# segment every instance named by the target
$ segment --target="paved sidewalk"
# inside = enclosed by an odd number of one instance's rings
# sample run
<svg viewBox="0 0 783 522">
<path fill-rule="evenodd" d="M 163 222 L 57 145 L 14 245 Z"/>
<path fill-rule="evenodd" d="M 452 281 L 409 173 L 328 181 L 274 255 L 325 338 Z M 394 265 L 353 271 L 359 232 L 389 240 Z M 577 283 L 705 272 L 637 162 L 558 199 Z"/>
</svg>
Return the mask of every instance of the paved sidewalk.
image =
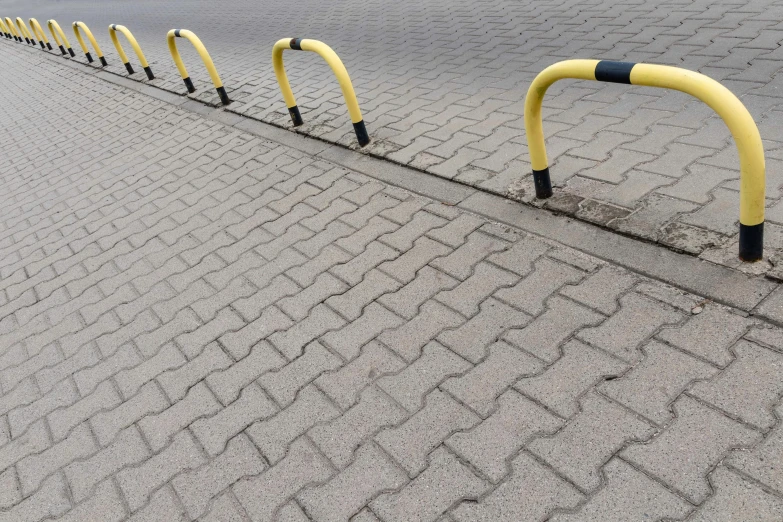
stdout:
<svg viewBox="0 0 783 522">
<path fill-rule="evenodd" d="M 322 1 L 273 2 L 185 0 L 85 1 L 0 0 L 0 16 L 56 18 L 71 36 L 70 22 L 81 19 L 93 29 L 115 73 L 126 73 L 105 31 L 110 22 L 128 25 L 140 41 L 159 79 L 152 83 L 181 93 L 185 90 L 166 48 L 165 33 L 174 26 L 192 28 L 205 42 L 235 103 L 232 110 L 290 128 L 290 122 L 269 60 L 273 42 L 284 37 L 314 37 L 332 45 L 345 62 L 354 82 L 369 130 L 375 140 L 368 151 L 435 174 L 530 202 L 533 194 L 522 118 L 524 94 L 535 75 L 551 63 L 575 57 L 660 63 L 696 70 L 716 79 L 740 96 L 758 123 L 767 149 L 768 185 L 767 252 L 783 278 L 779 252 L 783 248 L 782 149 L 781 135 L 783 6 L 776 0 L 730 2 L 671 0 L 470 1 L 466 0 Z M 738 158 L 726 126 L 702 103 L 679 93 L 621 85 L 567 81 L 554 84 L 545 100 L 545 129 L 557 196 L 547 206 L 634 236 L 646 238 L 726 264 L 735 264 L 738 211 Z M 306 124 L 304 132 L 349 146 L 356 142 L 337 84 L 327 66 L 314 54 L 288 52 L 285 60 Z M 215 103 L 219 101 L 196 54 L 182 41 L 185 60 L 199 89 L 195 97 Z M 759 272 L 773 267 L 766 263 L 740 267 Z M 86 63 L 73 38 L 78 60 Z"/>
<path fill-rule="evenodd" d="M 415 195 L 280 143 L 265 140 L 65 65 L 33 66 L 26 51 L 0 51 L 0 147 L 0 521 L 75 520 L 292 520 L 609 521 L 613 520 L 780 521 L 783 509 L 783 330 L 761 318 L 783 319 L 781 292 L 773 283 L 747 278 L 736 294 L 754 288 L 747 313 L 648 278 L 531 233 L 470 214 L 456 204 Z"/>
</svg>

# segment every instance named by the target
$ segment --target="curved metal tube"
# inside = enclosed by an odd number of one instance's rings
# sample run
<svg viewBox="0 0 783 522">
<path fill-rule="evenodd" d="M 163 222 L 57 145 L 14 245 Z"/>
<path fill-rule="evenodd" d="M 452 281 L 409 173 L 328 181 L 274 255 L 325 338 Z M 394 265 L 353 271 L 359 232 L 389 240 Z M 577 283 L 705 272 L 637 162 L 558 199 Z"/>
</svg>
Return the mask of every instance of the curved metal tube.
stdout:
<svg viewBox="0 0 783 522">
<path fill-rule="evenodd" d="M 80 33 L 80 29 L 84 31 L 93 47 L 103 67 L 108 65 L 108 64 L 103 54 L 101 49 L 93 35 L 87 26 L 82 22 L 78 21 L 73 23 L 73 29 L 79 43 L 89 63 L 93 63 L 93 59 L 88 48 L 85 43 Z"/>
<path fill-rule="evenodd" d="M 545 146 L 541 110 L 543 98 L 549 86 L 558 80 L 567 78 L 604 81 L 662 88 L 676 90 L 689 94 L 703 101 L 721 117 L 729 129 L 737 145 L 740 162 L 740 220 L 739 257 L 744 261 L 757 261 L 763 257 L 763 235 L 765 196 L 765 167 L 764 152 L 760 134 L 752 117 L 737 97 L 723 85 L 700 73 L 669 66 L 593 60 L 569 60 L 554 64 L 540 73 L 531 84 L 526 97 L 524 119 L 537 197 L 546 198 L 552 195 L 552 191 Z"/>
<path fill-rule="evenodd" d="M 230 100 L 226 92 L 221 79 L 208 52 L 199 38 L 191 31 L 184 29 L 172 29 L 167 34 L 167 41 L 169 50 L 189 93 L 197 91 L 190 78 L 177 48 L 175 38 L 180 37 L 186 38 L 191 43 L 198 53 L 207 69 L 209 74 L 223 105 L 228 105 Z"/>
<path fill-rule="evenodd" d="M 139 60 L 149 80 L 155 79 L 148 63 L 137 41 L 130 31 L 125 26 L 113 24 L 109 26 L 109 34 L 119 55 L 129 74 L 134 74 L 134 70 L 130 64 L 127 56 L 122 47 L 116 34 L 118 31 L 124 35 L 131 45 Z"/>
<path fill-rule="evenodd" d="M 303 121 L 288 79 L 283 62 L 283 51 L 289 49 L 315 52 L 324 59 L 331 68 L 336 77 L 341 88 L 358 141 L 362 147 L 368 144 L 370 140 L 363 119 L 351 80 L 344 65 L 338 56 L 328 45 L 316 40 L 296 38 L 292 39 L 282 39 L 276 42 L 273 47 L 272 58 L 274 70 L 284 98 L 295 127 L 302 125 Z"/>
<path fill-rule="evenodd" d="M 72 57 L 76 56 L 65 34 L 59 25 L 54 19 L 47 20 L 47 25 L 54 39 L 63 55 L 66 55 L 66 48 L 68 54 Z"/>
<path fill-rule="evenodd" d="M 32 31 L 36 35 L 38 39 L 42 49 L 46 50 L 48 47 L 48 50 L 52 50 L 52 47 L 46 35 L 38 21 L 34 18 L 30 18 L 29 21 Z"/>
</svg>

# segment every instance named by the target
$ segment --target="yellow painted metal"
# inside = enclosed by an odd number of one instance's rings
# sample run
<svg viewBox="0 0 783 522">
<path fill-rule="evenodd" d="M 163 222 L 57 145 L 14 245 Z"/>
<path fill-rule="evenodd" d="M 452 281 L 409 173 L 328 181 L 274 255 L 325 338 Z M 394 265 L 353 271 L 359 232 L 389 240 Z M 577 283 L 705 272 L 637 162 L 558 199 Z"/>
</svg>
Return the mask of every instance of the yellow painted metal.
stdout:
<svg viewBox="0 0 783 522">
<path fill-rule="evenodd" d="M 104 58 L 102 51 L 96 40 L 87 25 L 79 21 L 77 21 L 72 23 L 74 32 L 85 55 L 89 54 L 90 51 L 81 35 L 80 28 L 86 34 L 99 59 Z"/>
<path fill-rule="evenodd" d="M 353 123 L 358 123 L 363 121 L 361 112 L 350 77 L 344 65 L 339 57 L 329 46 L 322 42 L 310 39 L 298 40 L 301 50 L 315 52 L 324 59 L 331 68 L 337 79 L 343 93 L 350 117 Z M 297 104 L 288 79 L 283 62 L 283 51 L 291 48 L 291 38 L 278 40 L 273 47 L 272 58 L 274 70 L 288 109 L 297 106 Z"/>
<path fill-rule="evenodd" d="M 740 160 L 740 223 L 747 226 L 757 225 L 764 222 L 765 194 L 765 162 L 763 144 L 757 127 L 753 118 L 739 99 L 728 89 L 713 79 L 696 72 L 669 66 L 646 64 L 636 64 L 630 72 L 631 84 L 677 90 L 692 95 L 705 103 L 721 117 L 731 133 L 737 146 Z"/>
<path fill-rule="evenodd" d="M 213 83 L 216 89 L 222 88 L 223 84 L 211 58 L 208 52 L 201 41 L 193 32 L 184 29 L 180 30 L 173 29 L 168 32 L 167 37 L 168 46 L 172 57 L 180 73 L 183 80 L 189 78 L 187 70 L 183 62 L 177 49 L 175 38 L 178 36 L 185 38 L 191 43 L 198 53 L 207 69 Z"/>
<path fill-rule="evenodd" d="M 39 23 L 35 18 L 29 18 L 29 22 L 33 32 L 34 32 L 38 39 L 46 44 L 50 43 L 49 42 L 43 29 Z"/>
<path fill-rule="evenodd" d="M 150 78 L 153 79 L 148 63 L 140 46 L 135 38 L 127 28 L 121 25 L 111 24 L 109 27 L 109 33 L 113 43 L 123 63 L 128 68 L 129 60 L 120 43 L 116 33 L 119 32 L 124 35 L 132 47 L 139 60 L 140 64 L 145 70 Z M 133 71 L 129 68 L 129 72 Z"/>
<path fill-rule="evenodd" d="M 24 38 L 30 41 L 33 45 L 35 42 L 31 34 L 23 20 L 19 16 L 16 19 L 16 24 Z"/>
<path fill-rule="evenodd" d="M 595 67 L 599 60 L 568 60 L 551 65 L 538 74 L 528 89 L 524 107 L 524 119 L 531 162 L 533 170 L 545 170 L 548 166 L 544 136 L 541 110 L 544 96 L 547 90 L 552 84 L 561 79 L 570 78 L 588 80 L 595 80 Z"/>
<path fill-rule="evenodd" d="M 715 80 L 696 72 L 674 67 L 648 64 L 635 64 L 630 73 L 630 83 L 634 85 L 656 87 L 676 90 L 692 95 L 705 103 L 721 117 L 729 129 L 738 148 L 740 161 L 740 224 L 747 226 L 755 226 L 764 222 L 765 191 L 765 165 L 763 145 L 757 126 L 746 108 L 734 94 Z M 544 139 L 541 110 L 544 95 L 548 87 L 558 80 L 567 78 L 589 80 L 595 80 L 595 70 L 598 60 L 567 60 L 548 67 L 537 76 L 529 88 L 525 102 L 525 124 L 531 162 L 534 171 L 540 171 L 548 168 Z"/>
<path fill-rule="evenodd" d="M 5 17 L 5 21 L 7 26 L 10 30 L 11 34 L 19 39 L 19 33 L 13 22 L 9 17 Z"/>
<path fill-rule="evenodd" d="M 47 20 L 47 25 L 54 39 L 58 46 L 64 45 L 68 49 L 72 48 L 68 40 L 65 34 L 59 25 L 54 19 Z"/>
<path fill-rule="evenodd" d="M 3 34 L 7 35 L 11 35 L 10 31 L 9 31 L 4 22 L 1 18 L 0 21 L 0 30 Z"/>
</svg>

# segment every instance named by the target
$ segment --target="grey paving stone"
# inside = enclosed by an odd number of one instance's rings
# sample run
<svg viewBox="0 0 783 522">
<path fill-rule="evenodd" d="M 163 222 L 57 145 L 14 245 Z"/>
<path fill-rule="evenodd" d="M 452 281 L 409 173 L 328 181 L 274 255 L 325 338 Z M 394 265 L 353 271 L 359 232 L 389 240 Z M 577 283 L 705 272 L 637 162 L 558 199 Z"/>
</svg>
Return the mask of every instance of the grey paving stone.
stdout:
<svg viewBox="0 0 783 522">
<path fill-rule="evenodd" d="M 679 519 L 688 514 L 692 508 L 690 504 L 620 459 L 614 458 L 603 469 L 608 484 L 602 489 L 575 513 L 571 514 L 557 513 L 552 517 L 552 521 L 585 520 L 621 521 L 630 519 L 659 518 Z"/>
<path fill-rule="evenodd" d="M 193 518 L 197 518 L 203 514 L 214 496 L 240 478 L 259 474 L 266 469 L 266 465 L 254 446 L 245 436 L 239 435 L 229 441 L 224 451 L 204 467 L 178 475 L 172 482 L 174 489 L 186 508 L 189 515 Z"/>
<path fill-rule="evenodd" d="M 706 359 L 714 364 L 724 367 L 733 360 L 730 349 L 751 325 L 751 321 L 738 315 L 732 314 L 719 306 L 707 304 L 701 313 L 692 317 L 681 328 L 667 329 L 662 330 L 658 337 L 695 355 Z M 715 328 L 714 324 L 720 324 L 719 328 Z"/>
<path fill-rule="evenodd" d="M 579 399 L 586 391 L 607 378 L 615 378 L 626 370 L 627 366 L 620 361 L 604 353 L 573 339 L 563 346 L 563 356 L 539 375 L 523 377 L 514 385 L 515 389 L 537 401 L 564 418 L 569 418 L 579 412 Z"/>
<path fill-rule="evenodd" d="M 710 494 L 711 490 L 706 478 L 706 473 L 729 453 L 730 449 L 740 447 L 750 447 L 761 440 L 761 435 L 747 427 L 733 421 L 714 410 L 687 396 L 683 396 L 674 403 L 674 412 L 677 418 L 670 428 L 645 445 L 632 445 L 621 452 L 621 456 L 650 474 L 658 478 L 692 502 L 701 504 Z M 691 453 L 690 449 L 697 446 L 701 449 L 698 453 Z M 682 458 L 687 454 L 689 458 Z"/>
<path fill-rule="evenodd" d="M 339 473 L 327 484 L 314 488 L 305 489 L 297 495 L 305 510 L 315 520 L 347 520 L 380 493 L 386 490 L 396 490 L 408 481 L 406 474 L 398 467 L 373 442 L 367 442 L 358 449 L 354 460 L 350 465 Z"/>
<path fill-rule="evenodd" d="M 596 325 L 605 318 L 601 315 L 568 300 L 555 296 L 547 301 L 547 310 L 522 329 L 511 329 L 502 336 L 504 340 L 528 352 L 549 363 L 553 363 L 562 355 L 563 347 L 562 343 L 584 327 Z"/>
<path fill-rule="evenodd" d="M 660 342 L 653 341 L 641 349 L 645 356 L 643 360 L 619 378 L 602 383 L 599 388 L 601 392 L 656 423 L 660 425 L 666 424 L 674 417 L 669 406 L 685 389 L 692 385 L 699 387 L 699 381 L 712 378 L 718 373 L 717 369 L 699 360 L 682 353 Z"/>
<path fill-rule="evenodd" d="M 600 469 L 613 454 L 630 442 L 647 440 L 654 435 L 655 431 L 653 427 L 620 407 L 595 393 L 588 393 L 580 402 L 581 410 L 565 427 L 550 437 L 536 439 L 528 445 L 529 450 L 539 456 L 584 490 L 596 490 L 602 482 Z M 583 442 L 577 446 L 569 443 L 577 438 Z"/>
<path fill-rule="evenodd" d="M 462 458 L 469 462 L 483 473 L 494 483 L 499 483 L 510 474 L 509 459 L 531 439 L 538 434 L 554 432 L 562 425 L 562 421 L 533 402 L 511 390 L 497 398 L 498 408 L 494 413 L 473 429 L 455 433 L 445 441 L 446 445 Z"/>
<path fill-rule="evenodd" d="M 779 497 L 771 495 L 754 484 L 733 473 L 723 466 L 719 466 L 711 475 L 711 482 L 715 488 L 715 494 L 707 500 L 694 514 L 691 520 L 698 521 L 726 521 L 746 516 L 751 513 L 754 519 L 761 521 L 774 521 L 783 516 L 783 504 Z"/>
<path fill-rule="evenodd" d="M 761 443 L 749 451 L 740 451 L 734 452 L 726 459 L 726 463 L 772 488 L 779 492 L 783 489 L 783 479 L 779 472 L 783 458 L 783 454 L 780 450 L 783 442 L 783 430 L 779 423 L 765 438 Z M 775 415 L 780 415 L 783 405 L 778 405 L 775 410 Z"/>
<path fill-rule="evenodd" d="M 430 342 L 423 349 L 422 355 L 401 371 L 392 376 L 380 377 L 376 385 L 411 413 L 416 412 L 424 406 L 425 397 L 443 381 L 452 375 L 461 375 L 471 368 L 471 365 L 457 355 L 436 342 Z"/>
<path fill-rule="evenodd" d="M 682 321 L 682 315 L 658 303 L 655 303 L 636 294 L 632 293 L 620 299 L 620 311 L 598 327 L 584 329 L 579 333 L 579 337 L 590 344 L 606 350 L 631 363 L 638 361 L 641 357 L 638 347 L 642 344 L 662 326 L 669 324 L 675 324 Z M 617 329 L 622 323 L 623 329 Z M 665 329 L 662 337 L 666 338 Z"/>
<path fill-rule="evenodd" d="M 398 427 L 385 430 L 378 434 L 375 439 L 382 448 L 387 452 L 412 476 L 416 475 L 427 467 L 426 456 L 446 439 L 452 433 L 458 430 L 463 430 L 471 427 L 479 422 L 479 418 L 447 395 L 435 389 L 427 397 L 427 401 L 424 407 Z"/>
<path fill-rule="evenodd" d="M 477 498 L 489 487 L 488 483 L 474 475 L 450 453 L 443 449 L 437 449 L 431 456 L 430 463 L 427 469 L 397 493 L 381 495 L 370 503 L 372 510 L 384 520 L 415 521 L 431 520 L 459 500 L 466 498 Z"/>
<path fill-rule="evenodd" d="M 557 509 L 567 509 L 575 507 L 582 498 L 581 494 L 573 487 L 523 451 L 511 463 L 512 477 L 476 503 L 463 503 L 454 510 L 454 518 L 458 521 L 500 521 L 542 519 Z M 525 491 L 528 493 L 520 498 L 519 491 Z"/>
<path fill-rule="evenodd" d="M 510 346 L 506 343 L 500 341 L 489 346 L 489 355 L 479 364 L 463 375 L 450 378 L 440 387 L 483 416 L 489 415 L 495 407 L 495 399 L 521 377 L 525 375 L 532 375 L 540 372 L 543 367 L 542 363 L 528 354 Z"/>
<path fill-rule="evenodd" d="M 323 457 L 306 437 L 302 437 L 293 443 L 286 457 L 276 465 L 259 475 L 240 480 L 230 487 L 246 511 L 253 519 L 262 520 L 271 520 L 286 501 L 306 486 L 326 481 L 333 475 L 333 469 L 327 460 Z"/>
<path fill-rule="evenodd" d="M 783 362 L 783 355 L 748 342 L 741 341 L 731 349 L 737 358 L 720 374 L 708 381 L 694 383 L 690 390 L 691 394 L 713 405 L 735 417 L 762 430 L 770 429 L 777 421 L 772 409 L 783 392 L 783 385 L 780 381 L 780 369 Z"/>
</svg>

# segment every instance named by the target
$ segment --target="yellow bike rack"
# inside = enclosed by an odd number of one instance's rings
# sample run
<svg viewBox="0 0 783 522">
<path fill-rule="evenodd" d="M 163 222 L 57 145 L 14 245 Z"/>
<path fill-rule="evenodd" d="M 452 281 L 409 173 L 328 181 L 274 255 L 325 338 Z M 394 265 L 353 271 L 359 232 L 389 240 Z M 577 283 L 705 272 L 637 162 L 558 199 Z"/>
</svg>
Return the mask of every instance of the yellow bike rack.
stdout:
<svg viewBox="0 0 783 522">
<path fill-rule="evenodd" d="M 7 27 L 2 19 L 0 19 L 0 30 L 7 39 L 15 39 L 15 36 L 14 36 L 9 32 Z"/>
<path fill-rule="evenodd" d="M 82 22 L 78 21 L 73 23 L 73 29 L 79 43 L 87 59 L 91 64 L 94 61 L 81 35 L 80 29 L 85 32 L 97 55 L 103 67 L 108 65 L 108 64 L 97 42 L 88 27 Z"/>
<path fill-rule="evenodd" d="M 20 33 L 24 38 L 25 42 L 32 45 L 35 45 L 35 42 L 25 24 L 23 20 L 18 16 L 15 21 Z"/>
<path fill-rule="evenodd" d="M 42 49 L 46 50 L 48 47 L 48 50 L 52 50 L 52 47 L 41 26 L 38 21 L 34 18 L 30 18 L 29 22 L 33 32 L 37 37 Z"/>
<path fill-rule="evenodd" d="M 186 38 L 194 47 L 198 53 L 207 69 L 209 74 L 223 105 L 228 105 L 230 101 L 212 60 L 208 52 L 201 41 L 192 31 L 184 29 L 172 29 L 167 34 L 167 41 L 169 50 L 189 93 L 197 91 L 191 80 L 177 48 L 175 38 L 180 37 Z"/>
<path fill-rule="evenodd" d="M 18 31 L 13 22 L 9 17 L 5 17 L 4 19 L 6 23 L 6 25 L 9 29 L 13 37 L 17 42 L 21 42 L 23 40 L 22 39 L 19 35 Z"/>
<path fill-rule="evenodd" d="M 763 146 L 759 132 L 752 117 L 744 106 L 731 91 L 716 81 L 699 73 L 674 67 L 639 63 L 603 61 L 582 59 L 559 62 L 547 68 L 538 75 L 532 83 L 525 99 L 524 118 L 537 198 L 547 198 L 553 195 L 545 146 L 541 111 L 543 98 L 549 86 L 558 80 L 567 78 L 610 82 L 673 89 L 689 94 L 703 101 L 721 117 L 729 129 L 737 145 L 740 162 L 740 215 L 739 256 L 741 260 L 750 262 L 760 260 L 763 256 L 763 237 L 765 202 L 765 163 Z"/>
<path fill-rule="evenodd" d="M 153 80 L 154 76 L 148 63 L 137 41 L 129 30 L 125 27 L 121 25 L 111 24 L 109 27 L 109 34 L 119 55 L 129 74 L 134 74 L 134 70 L 129 61 L 129 59 L 123 49 L 116 34 L 117 31 L 123 34 L 129 42 L 134 50 L 149 80 Z"/>
<path fill-rule="evenodd" d="M 317 40 L 293 38 L 294 39 L 282 39 L 276 42 L 273 48 L 272 57 L 274 70 L 294 126 L 301 126 L 303 121 L 283 65 L 283 51 L 289 49 L 294 50 L 313 51 L 322 57 L 332 69 L 341 87 L 359 144 L 362 148 L 369 143 L 370 139 L 368 135 L 350 78 L 344 65 L 336 53 L 327 45 Z"/>
<path fill-rule="evenodd" d="M 47 20 L 47 25 L 56 43 L 61 51 L 62 55 L 66 55 L 66 49 L 67 47 L 67 52 L 71 57 L 75 57 L 75 54 L 65 34 L 59 25 L 54 19 Z"/>
</svg>

